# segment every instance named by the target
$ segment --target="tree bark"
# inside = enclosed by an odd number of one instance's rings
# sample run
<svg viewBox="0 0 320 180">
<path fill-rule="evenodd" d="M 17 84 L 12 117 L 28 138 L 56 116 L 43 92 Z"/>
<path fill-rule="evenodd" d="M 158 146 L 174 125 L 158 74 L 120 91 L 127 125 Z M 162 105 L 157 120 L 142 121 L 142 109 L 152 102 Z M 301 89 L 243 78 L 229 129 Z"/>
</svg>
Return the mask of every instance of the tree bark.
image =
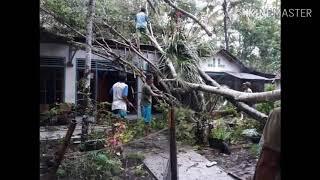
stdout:
<svg viewBox="0 0 320 180">
<path fill-rule="evenodd" d="M 88 9 L 87 19 L 86 34 L 86 57 L 85 61 L 84 82 L 84 87 L 83 91 L 85 95 L 83 103 L 84 111 L 82 122 L 82 126 L 81 141 L 84 142 L 86 141 L 88 132 L 89 124 L 88 120 L 90 97 L 89 98 L 90 88 L 90 78 L 91 68 L 92 48 L 93 28 L 93 20 L 95 12 L 95 0 L 89 0 Z"/>
<path fill-rule="evenodd" d="M 198 71 L 200 75 L 204 80 L 209 82 L 209 84 L 213 86 L 220 87 L 221 85 L 214 80 L 207 74 L 199 68 L 199 65 L 198 67 L 197 65 Z"/>
<path fill-rule="evenodd" d="M 265 123 L 266 119 L 267 121 L 268 116 L 263 113 L 262 113 L 255 109 L 242 102 L 238 102 L 234 100 L 229 100 L 229 102 L 230 102 L 240 110 L 244 112 L 253 118 L 259 121 L 260 122 Z"/>
<path fill-rule="evenodd" d="M 195 16 L 188 12 L 178 7 L 171 2 L 171 0 L 164 0 L 164 3 L 165 1 L 168 5 L 184 14 L 195 21 L 195 22 L 199 24 L 202 29 L 204 29 L 208 36 L 212 36 L 212 34 L 204 24 L 198 20 Z"/>
<path fill-rule="evenodd" d="M 156 14 L 157 14 L 156 8 L 154 6 L 150 0 L 147 0 L 147 1 L 149 5 Z"/>
<path fill-rule="evenodd" d="M 227 88 L 221 87 L 215 87 L 207 85 L 201 84 L 192 83 L 184 81 L 181 81 L 187 85 L 191 88 L 197 90 L 204 91 L 210 93 L 214 93 L 223 96 L 227 98 L 231 98 L 235 100 L 239 101 L 239 97 L 244 101 L 248 99 L 248 100 L 257 102 L 270 101 L 275 101 L 280 99 L 280 90 L 276 90 L 272 91 L 257 93 L 247 93 L 234 90 Z"/>
<path fill-rule="evenodd" d="M 168 58 L 166 58 L 165 62 L 169 69 L 171 73 L 172 77 L 172 78 L 176 78 L 177 76 L 177 74 L 173 65 L 172 61 Z M 166 53 L 165 52 L 155 39 L 151 36 L 147 35 L 147 36 L 152 42 L 162 55 L 166 56 Z"/>
<path fill-rule="evenodd" d="M 270 101 L 276 101 L 281 99 L 281 91 L 279 90 L 275 90 L 273 91 L 269 91 L 265 92 L 255 93 L 241 94 L 235 98 L 236 101 L 253 102 Z"/>
<path fill-rule="evenodd" d="M 225 47 L 228 52 L 229 50 L 229 42 L 227 28 L 227 16 L 228 18 L 227 11 L 227 4 L 226 0 L 224 0 L 223 4 L 222 7 L 223 5 L 224 19 L 224 29 L 225 43 Z"/>
<path fill-rule="evenodd" d="M 229 102 L 230 102 L 240 110 L 244 112 L 253 118 L 259 121 L 260 122 L 264 122 L 266 120 L 267 116 L 267 115 L 264 114 L 249 106 L 242 102 L 238 102 L 229 98 L 227 98 Z M 204 72 L 198 67 L 199 72 L 200 74 L 210 85 L 218 87 L 220 87 L 222 86 L 215 81 L 208 75 Z M 252 96 L 251 94 L 250 96 Z M 280 100 L 280 97 L 279 98 Z"/>
</svg>

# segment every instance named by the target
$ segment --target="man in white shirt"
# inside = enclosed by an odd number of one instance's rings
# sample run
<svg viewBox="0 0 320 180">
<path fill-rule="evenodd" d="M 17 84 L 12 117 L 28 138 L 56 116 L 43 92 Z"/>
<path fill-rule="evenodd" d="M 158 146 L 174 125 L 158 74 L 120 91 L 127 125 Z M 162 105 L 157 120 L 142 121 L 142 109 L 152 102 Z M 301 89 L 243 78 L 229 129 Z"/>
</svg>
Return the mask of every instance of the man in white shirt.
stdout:
<svg viewBox="0 0 320 180">
<path fill-rule="evenodd" d="M 121 118 L 125 118 L 127 115 L 127 104 L 133 107 L 132 103 L 128 100 L 127 95 L 128 97 L 128 85 L 125 83 L 126 79 L 126 74 L 121 72 L 119 74 L 119 82 L 115 83 L 110 90 L 110 94 L 111 92 L 113 96 L 112 108 L 112 112 L 117 115 Z"/>
</svg>

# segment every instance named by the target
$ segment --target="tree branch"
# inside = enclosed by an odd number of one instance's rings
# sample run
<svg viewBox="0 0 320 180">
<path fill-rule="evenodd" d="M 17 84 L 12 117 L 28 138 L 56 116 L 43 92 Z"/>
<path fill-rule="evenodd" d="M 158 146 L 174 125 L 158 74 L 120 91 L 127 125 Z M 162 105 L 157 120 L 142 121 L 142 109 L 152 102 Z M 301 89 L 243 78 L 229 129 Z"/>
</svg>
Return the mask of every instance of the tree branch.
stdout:
<svg viewBox="0 0 320 180">
<path fill-rule="evenodd" d="M 164 0 L 164 2 L 165 2 L 173 8 L 181 12 L 187 16 L 192 19 L 199 24 L 202 29 L 204 29 L 208 36 L 212 36 L 212 34 L 204 24 L 198 20 L 195 16 L 188 12 L 178 7 L 171 2 L 171 0 Z"/>
<path fill-rule="evenodd" d="M 168 67 L 170 71 L 173 78 L 176 78 L 177 76 L 177 74 L 173 65 L 172 61 L 168 58 L 166 58 L 165 61 L 165 63 Z M 152 42 L 162 55 L 166 57 L 166 53 L 165 52 L 162 48 L 158 43 L 154 37 L 147 35 L 147 36 Z"/>
<path fill-rule="evenodd" d="M 275 101 L 280 99 L 280 90 L 276 90 L 272 91 L 257 93 L 247 93 L 238 91 L 223 87 L 215 87 L 207 85 L 201 84 L 192 83 L 184 81 L 180 81 L 182 82 L 191 88 L 198 90 L 216 94 L 239 101 L 239 97 L 243 100 L 248 100 L 257 102 L 270 101 Z"/>
<path fill-rule="evenodd" d="M 243 93 L 238 96 L 234 98 L 237 101 L 253 102 L 270 101 L 275 101 L 280 99 L 281 97 L 281 90 L 275 90 L 273 91 L 269 91 L 265 92 L 255 93 L 243 94 Z"/>
<path fill-rule="evenodd" d="M 213 86 L 220 87 L 221 85 L 214 80 L 207 74 L 202 70 L 198 67 L 200 66 L 197 66 L 198 71 L 200 75 L 205 81 L 209 82 L 209 84 Z"/>
<path fill-rule="evenodd" d="M 260 122 L 264 123 L 267 120 L 268 116 L 266 114 L 262 113 L 255 109 L 242 102 L 238 102 L 234 100 L 228 99 L 229 103 L 230 102 L 240 110 L 244 112 L 253 118 L 259 121 Z"/>
</svg>

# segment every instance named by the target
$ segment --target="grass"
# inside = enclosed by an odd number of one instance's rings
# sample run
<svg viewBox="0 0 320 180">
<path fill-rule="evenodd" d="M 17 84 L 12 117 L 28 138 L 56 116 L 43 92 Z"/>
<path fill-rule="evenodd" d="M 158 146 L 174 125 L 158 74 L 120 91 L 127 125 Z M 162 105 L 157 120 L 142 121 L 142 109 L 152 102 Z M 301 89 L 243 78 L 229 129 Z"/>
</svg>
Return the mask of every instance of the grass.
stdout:
<svg viewBox="0 0 320 180">
<path fill-rule="evenodd" d="M 252 144 L 249 150 L 252 155 L 256 157 L 260 156 L 259 155 L 259 151 L 260 153 L 259 148 L 260 150 L 259 144 Z"/>
<path fill-rule="evenodd" d="M 127 159 L 133 160 L 137 160 L 141 161 L 144 160 L 145 156 L 144 158 L 144 155 L 138 152 L 137 153 L 133 152 L 134 153 L 128 153 L 126 156 Z"/>
</svg>

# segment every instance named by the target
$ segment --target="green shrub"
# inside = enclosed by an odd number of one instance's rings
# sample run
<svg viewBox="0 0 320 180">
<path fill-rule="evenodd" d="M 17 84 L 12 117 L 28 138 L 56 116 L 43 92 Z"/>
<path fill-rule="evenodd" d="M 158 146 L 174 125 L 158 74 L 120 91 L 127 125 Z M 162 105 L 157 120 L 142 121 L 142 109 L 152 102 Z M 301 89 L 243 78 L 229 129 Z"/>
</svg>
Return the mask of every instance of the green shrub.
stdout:
<svg viewBox="0 0 320 180">
<path fill-rule="evenodd" d="M 151 123 L 151 128 L 154 129 L 160 130 L 161 129 L 165 128 L 167 126 L 167 122 L 166 119 L 160 119 L 156 118 L 152 120 Z"/>
<path fill-rule="evenodd" d="M 60 168 L 56 171 L 58 172 L 56 173 L 58 177 L 65 177 L 66 175 L 66 171 L 64 169 Z"/>
<path fill-rule="evenodd" d="M 81 180 L 84 179 L 95 179 L 99 180 L 106 179 L 111 179 L 112 177 L 120 175 L 122 171 L 122 164 L 120 160 L 116 157 L 112 156 L 105 152 L 91 152 L 86 155 L 79 157 L 64 160 L 60 168 L 60 173 L 57 175 L 60 177 L 68 177 Z"/>
<path fill-rule="evenodd" d="M 192 115 L 193 115 L 191 110 L 189 109 L 180 107 L 175 109 L 176 125 L 176 134 L 177 140 L 182 142 L 183 143 L 187 144 L 192 145 L 196 142 L 196 138 L 195 134 L 196 128 L 195 123 L 191 121 Z"/>
<path fill-rule="evenodd" d="M 242 126 L 236 125 L 233 130 L 231 136 L 230 141 L 231 139 L 231 143 L 235 143 L 239 141 L 244 139 L 243 135 L 242 134 L 242 133 L 245 128 Z"/>
<path fill-rule="evenodd" d="M 144 176 L 147 174 L 143 168 L 143 164 L 140 165 L 135 167 L 134 170 L 134 174 L 139 177 Z"/>
<path fill-rule="evenodd" d="M 144 160 L 145 156 L 144 158 L 144 155 L 138 152 L 136 153 L 128 153 L 126 156 L 127 159 L 133 160 L 137 160 L 141 161 Z"/>
<path fill-rule="evenodd" d="M 226 141 L 230 140 L 232 133 L 227 127 L 219 126 L 215 128 L 214 128 L 211 133 L 211 136 L 214 138 L 220 139 L 224 141 Z"/>
<path fill-rule="evenodd" d="M 249 150 L 252 155 L 256 157 L 260 156 L 259 155 L 259 144 L 252 144 Z"/>
<path fill-rule="evenodd" d="M 265 103 L 260 103 L 256 105 L 256 109 L 259 111 L 268 115 L 275 107 L 275 102 L 263 102 Z M 266 84 L 265 91 L 270 91 L 275 90 L 275 86 L 272 84 L 268 84 L 267 86 Z"/>
<path fill-rule="evenodd" d="M 94 131 L 92 132 L 88 135 L 88 139 L 104 139 L 106 137 L 104 132 L 102 131 Z"/>
</svg>

